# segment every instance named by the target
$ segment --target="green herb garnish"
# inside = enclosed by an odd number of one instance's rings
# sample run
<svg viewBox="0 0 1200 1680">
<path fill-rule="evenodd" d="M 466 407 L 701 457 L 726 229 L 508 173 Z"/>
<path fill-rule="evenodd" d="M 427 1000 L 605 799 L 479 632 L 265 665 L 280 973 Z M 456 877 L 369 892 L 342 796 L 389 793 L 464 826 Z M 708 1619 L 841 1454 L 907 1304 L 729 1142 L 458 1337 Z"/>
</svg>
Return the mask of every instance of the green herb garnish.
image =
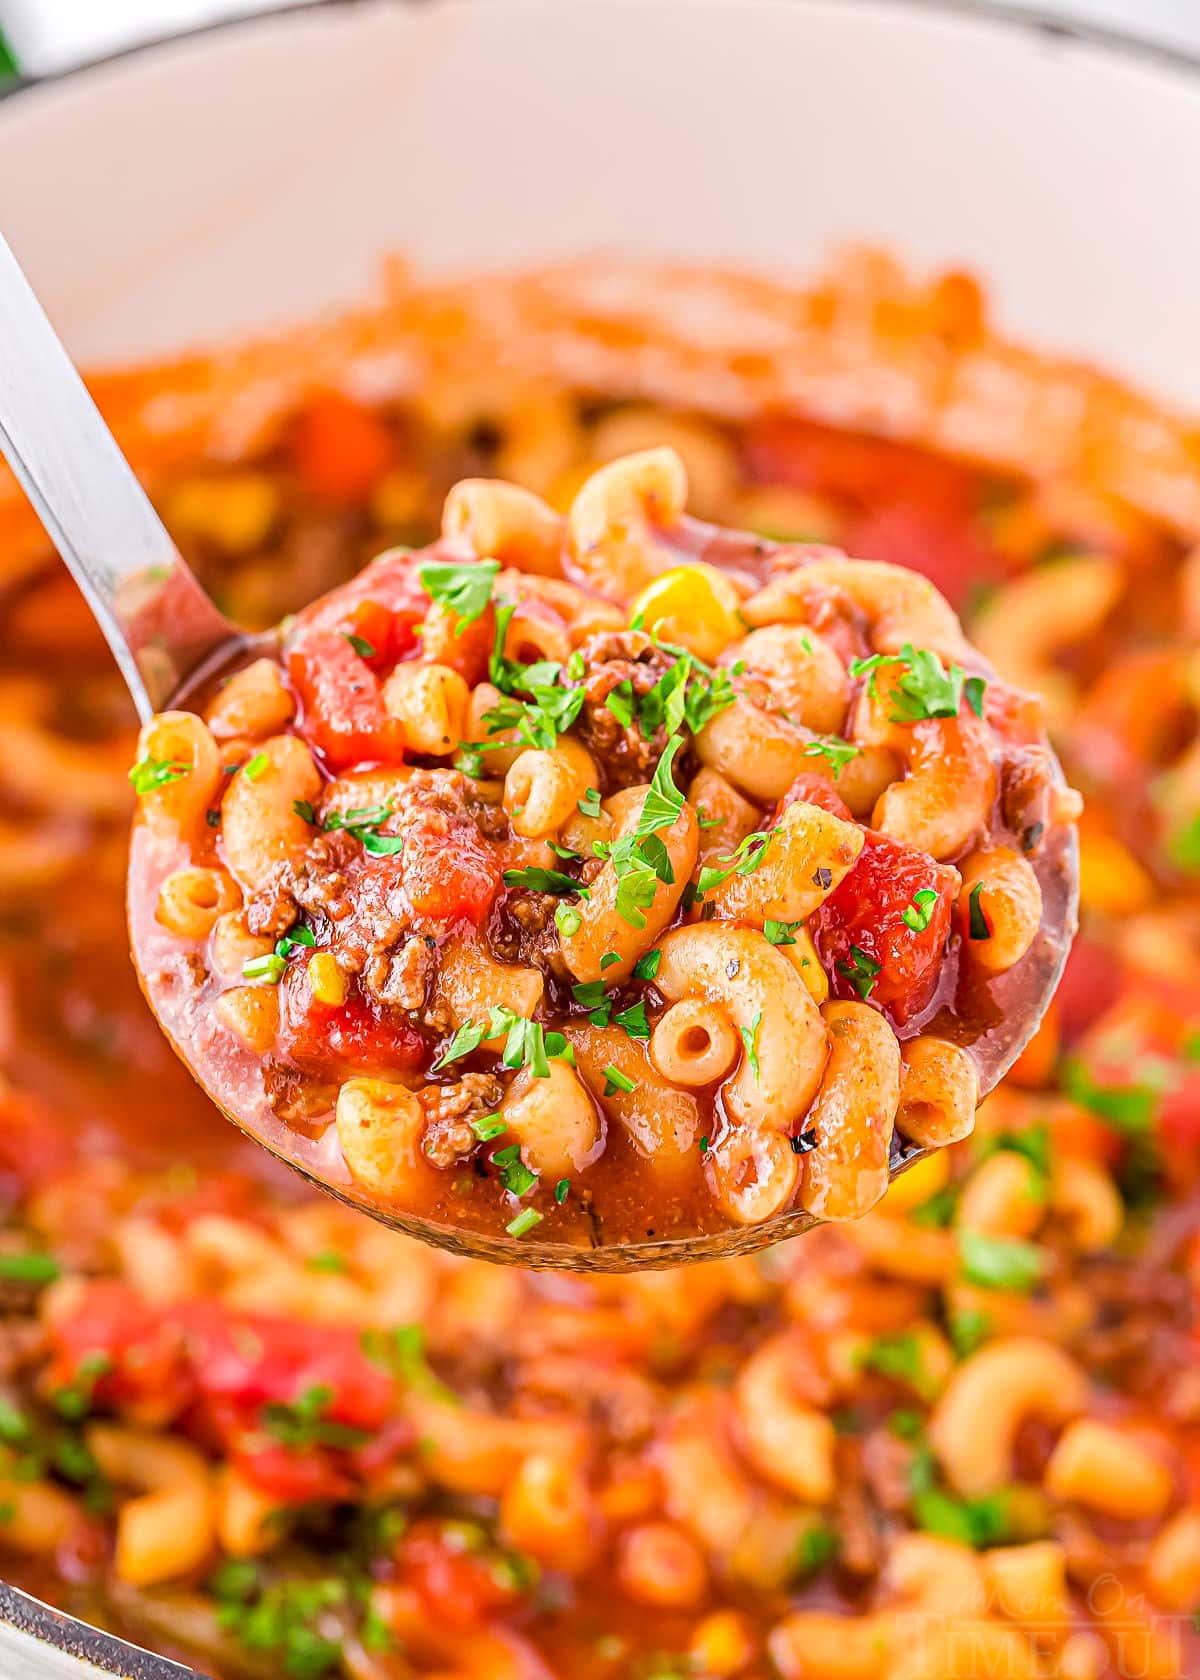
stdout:
<svg viewBox="0 0 1200 1680">
<path fill-rule="evenodd" d="M 191 774 L 193 766 L 176 760 L 167 760 L 143 757 L 128 771 L 128 778 L 136 794 L 140 796 Z"/>
<path fill-rule="evenodd" d="M 419 567 L 418 576 L 422 587 L 433 600 L 456 615 L 458 621 L 454 635 L 461 635 L 464 629 L 482 615 L 491 600 L 493 587 L 500 570 L 499 562 L 494 559 L 463 564 L 428 562 Z"/>
<path fill-rule="evenodd" d="M 850 944 L 850 958 L 839 960 L 836 965 L 838 973 L 848 980 L 862 1001 L 867 1001 L 877 982 L 877 978 L 881 970 L 881 963 L 856 945 Z"/>
<path fill-rule="evenodd" d="M 929 927 L 932 917 L 933 909 L 938 899 L 937 890 L 930 888 L 919 888 L 913 895 L 912 899 L 902 912 L 902 920 L 913 932 L 923 932 Z"/>
</svg>

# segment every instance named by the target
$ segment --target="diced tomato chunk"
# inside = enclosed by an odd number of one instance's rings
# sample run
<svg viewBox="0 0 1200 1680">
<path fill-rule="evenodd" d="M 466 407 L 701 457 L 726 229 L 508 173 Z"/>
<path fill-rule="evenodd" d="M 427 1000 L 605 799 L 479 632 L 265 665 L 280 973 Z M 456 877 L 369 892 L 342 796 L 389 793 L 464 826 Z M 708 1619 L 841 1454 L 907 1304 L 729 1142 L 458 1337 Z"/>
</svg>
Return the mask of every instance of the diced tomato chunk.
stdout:
<svg viewBox="0 0 1200 1680">
<path fill-rule="evenodd" d="M 996 581 L 1004 569 L 988 543 L 978 516 L 980 491 L 976 472 L 906 444 L 850 433 L 788 416 L 769 416 L 749 427 L 744 448 L 749 469 L 756 479 L 830 497 L 850 509 L 841 545 L 853 555 L 901 564 L 926 575 L 956 606 L 961 604 L 973 585 Z"/>
<path fill-rule="evenodd" d="M 514 1595 L 492 1567 L 488 1558 L 454 1543 L 432 1522 L 418 1523 L 402 1540 L 396 1554 L 401 1581 L 419 1595 L 435 1625 L 463 1630 L 478 1626 L 493 1612 L 511 1603 Z"/>
<path fill-rule="evenodd" d="M 1003 573 L 999 560 L 984 541 L 972 513 L 957 508 L 905 499 L 871 510 L 852 520 L 844 533 L 844 547 L 856 556 L 902 566 L 922 574 L 957 608 L 963 607 L 973 589 L 996 582 Z"/>
<path fill-rule="evenodd" d="M 288 673 L 302 703 L 301 732 L 336 772 L 371 763 L 396 764 L 404 760 L 404 735 L 402 725 L 385 711 L 378 678 L 345 638 L 334 630 L 307 630 L 289 650 Z"/>
<path fill-rule="evenodd" d="M 798 776 L 778 803 L 774 818 L 776 823 L 790 805 L 800 802 L 816 805 L 833 815 L 847 821 L 852 821 L 852 814 L 831 781 L 817 770 L 805 772 Z"/>
<path fill-rule="evenodd" d="M 897 1026 L 905 1024 L 929 1004 L 936 990 L 959 876 L 924 852 L 870 832 L 854 867 L 811 919 L 815 941 L 835 995 L 846 999 L 863 998 L 882 1009 Z M 904 921 L 905 910 L 920 924 L 928 913 L 928 923 L 915 929 Z M 934 899 L 917 901 L 916 893 L 934 892 Z"/>
<path fill-rule="evenodd" d="M 175 1312 L 186 1333 L 189 1355 L 195 1364 L 200 1392 L 209 1400 L 222 1400 L 254 1412 L 268 1403 L 292 1404 L 317 1387 L 329 1394 L 321 1416 L 365 1431 L 381 1427 L 394 1407 L 396 1387 L 394 1378 L 363 1351 L 358 1331 L 333 1325 L 259 1315 L 232 1315 L 217 1302 L 190 1302 Z"/>
<path fill-rule="evenodd" d="M 332 391 L 316 395 L 298 416 L 292 440 L 292 455 L 298 473 L 306 489 L 322 499 L 347 506 L 366 499 L 390 469 L 397 456 L 397 445 L 384 420 L 342 394 Z"/>
<path fill-rule="evenodd" d="M 150 1422 L 167 1423 L 179 1414 L 191 1400 L 195 1381 L 186 1359 L 184 1339 L 180 1327 L 144 1301 L 131 1287 L 112 1279 L 97 1279 L 85 1285 L 72 1311 L 49 1327 L 52 1356 L 42 1379 L 50 1395 L 67 1390 L 77 1392 L 82 1403 L 126 1409 Z"/>
<path fill-rule="evenodd" d="M 419 811 L 404 830 L 404 847 L 401 856 L 401 879 L 410 902 L 418 913 L 447 923 L 466 919 L 477 926 L 490 909 L 502 883 L 502 866 L 496 850 L 481 838 L 474 824 L 438 810 Z"/>
<path fill-rule="evenodd" d="M 286 1060 L 317 1072 L 334 1072 L 340 1067 L 376 1072 L 420 1066 L 428 1047 L 420 1031 L 400 1016 L 377 1008 L 357 990 L 351 990 L 342 1005 L 321 1004 L 313 997 L 305 960 L 290 962 L 281 986 L 280 1048 Z"/>
</svg>

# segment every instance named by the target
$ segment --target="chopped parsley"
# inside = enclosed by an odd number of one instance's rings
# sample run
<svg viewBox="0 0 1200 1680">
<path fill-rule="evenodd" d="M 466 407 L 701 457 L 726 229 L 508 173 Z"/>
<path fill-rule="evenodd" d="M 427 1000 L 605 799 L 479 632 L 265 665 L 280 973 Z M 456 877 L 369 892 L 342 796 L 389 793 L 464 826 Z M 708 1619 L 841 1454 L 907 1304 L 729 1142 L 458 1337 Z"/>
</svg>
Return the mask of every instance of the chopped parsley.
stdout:
<svg viewBox="0 0 1200 1680">
<path fill-rule="evenodd" d="M 938 1486 L 936 1459 L 925 1438 L 923 1421 L 917 1413 L 898 1411 L 891 1415 L 892 1432 L 915 1445 L 908 1475 L 911 1510 L 916 1525 L 923 1530 L 977 1549 L 985 1549 L 1013 1538 L 1012 1508 L 1008 1494 L 1004 1491 L 977 1497 L 957 1498 Z"/>
<path fill-rule="evenodd" d="M 877 695 L 876 678 L 881 667 L 903 666 L 892 693 L 896 710 L 891 715 L 891 722 L 910 723 L 932 718 L 952 718 L 957 716 L 964 696 L 975 715 L 982 717 L 985 679 L 977 676 L 968 678 L 962 667 L 953 662 L 947 667 L 936 652 L 905 643 L 898 655 L 877 655 L 852 661 L 848 670 L 853 678 L 867 676 L 867 691 L 874 699 Z"/>
<path fill-rule="evenodd" d="M 926 1367 L 921 1339 L 914 1331 L 884 1332 L 872 1338 L 863 1349 L 859 1357 L 861 1368 L 907 1386 L 924 1399 L 932 1399 L 937 1385 Z"/>
<path fill-rule="evenodd" d="M 100 1349 L 96 1349 L 84 1355 L 77 1363 L 74 1380 L 69 1384 L 56 1390 L 50 1397 L 55 1410 L 63 1417 L 72 1420 L 83 1418 L 91 1408 L 95 1388 L 100 1379 L 113 1369 L 112 1356 Z"/>
<path fill-rule="evenodd" d="M 368 853 L 374 855 L 393 855 L 403 851 L 403 836 L 384 836 L 379 831 L 381 826 L 392 814 L 393 809 L 390 803 L 383 803 L 372 807 L 350 808 L 344 811 L 333 811 L 326 815 L 322 825 L 325 832 L 343 830 L 359 841 Z"/>
<path fill-rule="evenodd" d="M 314 1385 L 304 1390 L 293 1402 L 269 1402 L 263 1406 L 261 1416 L 264 1430 L 283 1446 L 299 1450 L 321 1445 L 344 1450 L 354 1450 L 364 1445 L 369 1438 L 368 1432 L 330 1418 L 327 1413 L 334 1398 L 334 1390 L 327 1385 Z"/>
<path fill-rule="evenodd" d="M 614 952 L 606 952 L 601 956 L 599 965 L 602 972 L 611 966 L 620 962 L 620 957 L 618 953 Z"/>
<path fill-rule="evenodd" d="M 793 1561 L 792 1575 L 800 1582 L 807 1582 L 817 1575 L 837 1557 L 841 1547 L 840 1535 L 835 1530 L 820 1524 L 815 1524 L 804 1530 L 797 1546 Z"/>
<path fill-rule="evenodd" d="M 315 808 L 311 802 L 302 800 L 295 800 L 292 807 L 295 814 L 308 824 L 315 825 L 317 819 Z"/>
<path fill-rule="evenodd" d="M 763 1015 L 761 1009 L 755 1013 L 750 1028 L 743 1027 L 739 1029 L 746 1051 L 747 1058 L 756 1083 L 760 1077 L 760 1069 L 758 1051 L 758 1041 Z"/>
<path fill-rule="evenodd" d="M 881 963 L 856 945 L 851 944 L 849 958 L 839 960 L 836 965 L 838 973 L 848 980 L 862 1001 L 867 1001 L 876 984 L 881 968 Z"/>
<path fill-rule="evenodd" d="M 702 867 L 697 884 L 697 896 L 701 898 L 735 874 L 745 876 L 754 873 L 763 861 L 778 829 L 774 827 L 768 830 L 752 832 L 741 841 L 736 849 L 716 865 Z"/>
<path fill-rule="evenodd" d="M 501 1183 L 505 1191 L 519 1198 L 527 1193 L 537 1182 L 539 1175 L 524 1163 L 520 1155 L 520 1144 L 514 1143 L 493 1153 L 492 1162 L 499 1167 Z"/>
<path fill-rule="evenodd" d="M 980 900 L 984 884 L 981 880 L 973 886 L 969 894 L 969 938 L 974 941 L 987 941 L 992 937 L 992 927 Z"/>
<path fill-rule="evenodd" d="M 937 890 L 930 888 L 919 888 L 914 893 L 912 899 L 902 912 L 902 919 L 905 925 L 915 932 L 924 932 L 930 925 L 934 907 L 938 900 Z"/>
<path fill-rule="evenodd" d="M 500 570 L 499 561 L 491 559 L 465 564 L 428 562 L 419 567 L 418 576 L 422 587 L 436 603 L 453 612 L 458 620 L 454 635 L 461 635 L 464 629 L 482 615 L 491 600 L 493 587 Z"/>
<path fill-rule="evenodd" d="M 1074 1056 L 1063 1062 L 1062 1081 L 1064 1092 L 1073 1100 L 1096 1115 L 1122 1134 L 1133 1137 L 1146 1135 L 1153 1130 L 1160 1093 L 1151 1084 L 1106 1085 L 1096 1082 L 1083 1062 Z"/>
<path fill-rule="evenodd" d="M 627 1094 L 633 1092 L 637 1087 L 637 1081 L 624 1074 L 615 1064 L 610 1062 L 602 1069 L 605 1082 L 603 1092 L 604 1097 L 610 1097 L 619 1092 Z"/>
<path fill-rule="evenodd" d="M 61 1276 L 61 1268 L 56 1260 L 49 1254 L 36 1252 L 0 1253 L 0 1281 L 41 1287 L 54 1282 Z"/>
<path fill-rule="evenodd" d="M 1167 836 L 1166 846 L 1170 861 L 1182 872 L 1190 874 L 1200 873 L 1200 813 L 1175 829 Z"/>
<path fill-rule="evenodd" d="M 313 948 L 316 943 L 314 932 L 306 925 L 300 922 L 291 931 L 280 938 L 275 947 L 275 954 L 285 958 L 294 950 L 300 948 Z"/>
<path fill-rule="evenodd" d="M 575 907 L 559 903 L 555 910 L 554 916 L 555 922 L 561 937 L 570 938 L 577 934 L 582 924 L 582 917 L 579 911 Z"/>
<path fill-rule="evenodd" d="M 947 1320 L 947 1328 L 952 1345 L 958 1358 L 963 1361 L 979 1348 L 992 1333 L 993 1325 L 991 1316 L 977 1309 L 963 1309 L 949 1313 Z"/>
<path fill-rule="evenodd" d="M 597 789 L 589 787 L 582 798 L 577 801 L 578 808 L 581 814 L 588 818 L 598 819 L 601 815 L 600 793 Z"/>
<path fill-rule="evenodd" d="M 223 1631 L 237 1639 L 247 1652 L 269 1658 L 287 1680 L 331 1680 L 342 1668 L 342 1642 L 330 1636 L 331 1617 L 345 1609 L 350 1596 L 348 1584 L 338 1576 L 307 1580 L 288 1578 L 266 1585 L 256 1565 L 248 1560 L 227 1560 L 210 1580 L 209 1586 L 217 1602 L 216 1618 Z"/>
<path fill-rule="evenodd" d="M 841 771 L 847 763 L 859 755 L 861 749 L 837 735 L 814 738 L 804 749 L 803 756 L 810 757 L 823 757 L 830 765 L 834 780 L 838 779 Z"/>
<path fill-rule="evenodd" d="M 645 1001 L 640 1001 L 614 1016 L 614 1023 L 624 1031 L 628 1037 L 635 1039 L 649 1039 L 650 1029 L 646 1015 Z"/>
<path fill-rule="evenodd" d="M 344 1257 L 335 1250 L 325 1250 L 309 1257 L 306 1262 L 307 1269 L 314 1272 L 328 1274 L 345 1275 L 350 1269 Z"/>
<path fill-rule="evenodd" d="M 390 1330 L 368 1329 L 361 1334 L 360 1344 L 365 1355 L 411 1387 L 444 1404 L 460 1405 L 459 1396 L 440 1379 L 428 1364 L 425 1329 L 420 1323 L 393 1326 Z"/>
<path fill-rule="evenodd" d="M 660 966 L 662 953 L 660 949 L 655 948 L 644 954 L 635 964 L 632 972 L 634 978 L 649 981 L 654 979 Z"/>
<path fill-rule="evenodd" d="M 797 930 L 803 926 L 802 920 L 791 922 L 765 919 L 763 929 L 764 936 L 770 944 L 777 946 L 795 945 L 797 941 L 795 937 Z"/>
<path fill-rule="evenodd" d="M 638 838 L 644 838 L 674 824 L 683 810 L 684 799 L 675 784 L 672 773 L 673 761 L 683 743 L 681 735 L 674 735 L 665 746 L 646 795 L 635 829 Z"/>
<path fill-rule="evenodd" d="M 431 1072 L 439 1071 L 453 1062 L 473 1053 L 489 1035 L 487 1023 L 477 1023 L 472 1019 L 468 1019 L 459 1026 L 446 1049 L 430 1068 Z"/>
<path fill-rule="evenodd" d="M 560 1059 L 574 1066 L 574 1050 L 561 1032 L 545 1029 L 542 1024 L 519 1016 L 504 1006 L 493 1006 L 486 1022 L 466 1021 L 455 1032 L 448 1047 L 429 1070 L 435 1072 L 472 1053 L 487 1039 L 506 1035 L 501 1058 L 503 1065 L 512 1069 L 527 1067 L 539 1078 L 549 1078 L 549 1059 Z"/>
<path fill-rule="evenodd" d="M 562 1178 L 556 1183 L 554 1191 L 554 1197 L 556 1204 L 561 1206 L 566 1200 L 570 1190 L 570 1180 L 567 1178 Z"/>
<path fill-rule="evenodd" d="M 136 794 L 140 796 L 191 774 L 192 766 L 177 760 L 158 759 L 148 756 L 139 760 L 128 772 L 128 778 Z"/>
<path fill-rule="evenodd" d="M 529 891 L 561 895 L 571 893 L 587 897 L 587 891 L 578 881 L 561 871 L 537 867 L 529 867 L 520 869 L 509 869 L 502 872 L 505 886 Z"/>
<path fill-rule="evenodd" d="M 376 648 L 365 638 L 351 632 L 340 632 L 343 638 L 360 658 L 367 660 L 374 658 L 377 653 Z"/>
<path fill-rule="evenodd" d="M 632 725 L 634 712 L 634 691 L 631 679 L 624 679 L 609 692 L 605 701 L 605 707 L 625 729 Z"/>
<path fill-rule="evenodd" d="M 1037 1245 L 1017 1239 L 997 1237 L 983 1232 L 964 1229 L 958 1233 L 958 1248 L 962 1275 L 965 1280 L 982 1288 L 1003 1290 L 1026 1294 L 1032 1292 L 1045 1276 L 1047 1265 L 1046 1253 Z"/>
</svg>

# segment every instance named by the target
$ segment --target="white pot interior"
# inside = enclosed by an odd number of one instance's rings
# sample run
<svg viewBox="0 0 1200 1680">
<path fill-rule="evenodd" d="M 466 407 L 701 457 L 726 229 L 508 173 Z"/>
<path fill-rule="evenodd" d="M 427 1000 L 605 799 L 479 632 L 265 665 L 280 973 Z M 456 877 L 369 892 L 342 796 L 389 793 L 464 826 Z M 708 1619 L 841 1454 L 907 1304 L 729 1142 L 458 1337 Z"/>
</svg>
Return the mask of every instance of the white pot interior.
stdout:
<svg viewBox="0 0 1200 1680">
<path fill-rule="evenodd" d="M 588 249 L 661 254 L 807 273 L 846 239 L 881 241 L 920 264 L 964 263 L 987 279 L 1006 330 L 1111 366 L 1178 400 L 1200 402 L 1200 235 L 1187 159 L 1200 155 L 1200 82 L 1185 71 L 1005 22 L 913 4 L 836 0 L 439 0 L 420 6 L 373 0 L 223 28 L 23 93 L 0 108 L 0 221 L 79 357 L 110 363 L 244 334 L 364 293 L 382 251 L 401 249 L 430 269 L 522 264 Z"/>
</svg>

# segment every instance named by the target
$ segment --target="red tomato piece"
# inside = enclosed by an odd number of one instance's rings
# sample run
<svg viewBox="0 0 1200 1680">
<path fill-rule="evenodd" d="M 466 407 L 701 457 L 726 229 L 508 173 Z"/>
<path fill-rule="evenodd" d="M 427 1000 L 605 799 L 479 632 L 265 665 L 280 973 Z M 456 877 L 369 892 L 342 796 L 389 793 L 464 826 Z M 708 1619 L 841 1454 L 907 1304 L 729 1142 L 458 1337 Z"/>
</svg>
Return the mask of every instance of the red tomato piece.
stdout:
<svg viewBox="0 0 1200 1680">
<path fill-rule="evenodd" d="M 288 673 L 303 706 L 301 732 L 336 772 L 367 764 L 399 764 L 404 760 L 404 733 L 399 721 L 389 716 L 384 707 L 378 678 L 341 633 L 319 629 L 306 631 L 288 653 Z"/>
<path fill-rule="evenodd" d="M 281 1015 L 280 1046 L 286 1060 L 318 1072 L 330 1071 L 340 1065 L 370 1071 L 411 1068 L 421 1065 L 429 1047 L 419 1030 L 400 1017 L 374 1007 L 359 991 L 351 990 L 343 1005 L 324 1005 L 314 1000 L 304 960 L 290 962 L 281 987 Z"/>
<path fill-rule="evenodd" d="M 401 878 L 412 907 L 422 915 L 448 923 L 464 919 L 477 926 L 491 908 L 502 883 L 502 865 L 495 848 L 481 838 L 474 824 L 438 810 L 425 810 L 418 812 L 404 830 L 404 847 L 401 856 Z"/>
<path fill-rule="evenodd" d="M 73 1311 L 50 1326 L 52 1357 L 43 1377 L 47 1391 L 78 1390 L 83 1401 L 132 1411 L 147 1420 L 165 1424 L 190 1404 L 196 1385 L 186 1357 L 185 1341 L 179 1326 L 144 1301 L 132 1288 L 113 1279 L 96 1279 L 85 1286 Z"/>
<path fill-rule="evenodd" d="M 852 821 L 852 814 L 831 781 L 818 770 L 802 772 L 778 803 L 773 819 L 776 823 L 789 806 L 798 802 L 813 804 L 846 821 Z"/>
<path fill-rule="evenodd" d="M 903 566 L 926 576 L 956 608 L 961 609 L 975 587 L 994 583 L 1004 574 L 1000 562 L 984 540 L 971 512 L 904 499 L 873 509 L 852 520 L 844 535 L 845 548 L 856 556 Z"/>
<path fill-rule="evenodd" d="M 974 474 L 950 462 L 904 443 L 839 430 L 810 420 L 775 414 L 756 421 L 746 431 L 744 449 L 749 472 L 760 482 L 783 484 L 802 490 L 829 495 L 857 505 L 875 505 L 907 495 L 965 509 L 976 501 Z"/>
<path fill-rule="evenodd" d="M 419 1595 L 435 1625 L 463 1630 L 480 1625 L 492 1613 L 512 1603 L 514 1594 L 502 1584 L 487 1557 L 455 1544 L 433 1523 L 418 1523 L 401 1541 L 397 1555 L 400 1580 Z"/>
<path fill-rule="evenodd" d="M 281 1504 L 304 1505 L 345 1500 L 353 1495 L 354 1480 L 339 1464 L 332 1454 L 320 1448 L 289 1449 L 277 1443 L 266 1447 L 246 1451 L 233 1446 L 232 1457 L 245 1476 Z"/>
<path fill-rule="evenodd" d="M 381 653 L 397 659 L 412 651 L 416 644 L 415 628 L 429 611 L 430 601 L 419 582 L 420 555 L 392 551 L 380 556 L 350 581 L 318 600 L 296 617 L 297 631 L 302 635 L 317 629 L 359 634 Z M 385 626 L 383 614 L 392 620 Z"/>
<path fill-rule="evenodd" d="M 928 1006 L 936 989 L 959 879 L 957 872 L 921 851 L 871 832 L 854 867 L 811 919 L 815 942 L 835 995 L 848 999 L 863 998 L 880 1008 L 896 1026 L 902 1026 Z M 905 922 L 903 913 L 911 908 L 915 919 L 930 918 L 924 927 L 915 929 Z M 918 904 L 914 895 L 930 889 L 936 898 Z"/>
<path fill-rule="evenodd" d="M 393 1411 L 396 1394 L 395 1378 L 363 1352 L 358 1332 L 333 1325 L 256 1315 L 232 1315 L 216 1302 L 193 1302 L 176 1309 L 173 1316 L 184 1329 L 200 1392 L 208 1399 L 221 1400 L 255 1411 L 269 1403 L 291 1404 L 316 1387 L 329 1391 L 322 1415 L 330 1420 L 366 1430 L 379 1428 Z"/>
<path fill-rule="evenodd" d="M 397 444 L 384 421 L 343 394 L 331 391 L 314 396 L 298 417 L 292 439 L 292 455 L 297 472 L 307 490 L 321 499 L 350 506 L 367 498 L 390 469 L 397 456 Z"/>
</svg>

